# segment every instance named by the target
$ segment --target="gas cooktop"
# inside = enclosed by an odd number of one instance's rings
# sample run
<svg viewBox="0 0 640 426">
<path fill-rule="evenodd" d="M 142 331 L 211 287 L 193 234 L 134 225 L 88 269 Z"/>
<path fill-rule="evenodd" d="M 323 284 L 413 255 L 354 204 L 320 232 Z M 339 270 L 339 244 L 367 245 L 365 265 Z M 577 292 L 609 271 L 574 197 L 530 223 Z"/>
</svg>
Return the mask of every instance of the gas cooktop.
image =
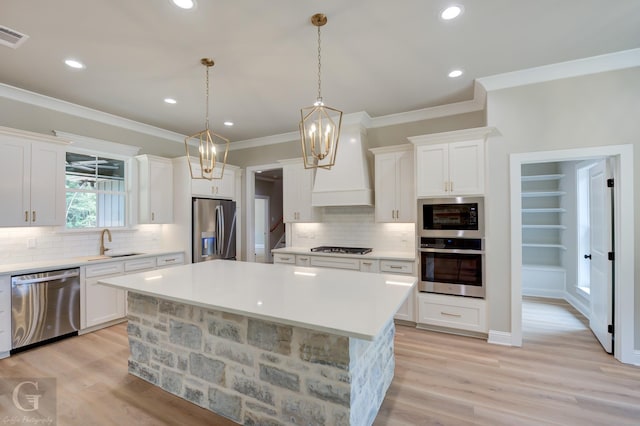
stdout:
<svg viewBox="0 0 640 426">
<path fill-rule="evenodd" d="M 372 248 L 365 248 L 347 247 L 325 246 L 320 246 L 318 247 L 311 248 L 311 252 L 333 253 L 348 254 L 366 254 L 372 251 Z"/>
</svg>

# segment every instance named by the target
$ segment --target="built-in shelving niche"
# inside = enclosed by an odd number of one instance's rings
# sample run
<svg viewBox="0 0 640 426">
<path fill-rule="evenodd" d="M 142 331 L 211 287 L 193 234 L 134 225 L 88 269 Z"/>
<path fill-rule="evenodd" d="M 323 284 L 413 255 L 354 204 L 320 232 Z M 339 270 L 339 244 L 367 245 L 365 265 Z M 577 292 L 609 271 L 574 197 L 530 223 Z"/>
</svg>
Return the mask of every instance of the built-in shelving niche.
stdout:
<svg viewBox="0 0 640 426">
<path fill-rule="evenodd" d="M 564 207 L 563 198 L 566 194 L 562 189 L 562 182 L 565 177 L 559 163 L 539 163 L 522 165 L 522 257 L 523 261 L 522 274 L 523 295 L 550 297 L 561 297 L 565 287 L 566 273 L 563 263 L 563 252 L 567 249 L 563 242 L 563 234 L 567 227 L 566 222 L 566 211 Z"/>
</svg>

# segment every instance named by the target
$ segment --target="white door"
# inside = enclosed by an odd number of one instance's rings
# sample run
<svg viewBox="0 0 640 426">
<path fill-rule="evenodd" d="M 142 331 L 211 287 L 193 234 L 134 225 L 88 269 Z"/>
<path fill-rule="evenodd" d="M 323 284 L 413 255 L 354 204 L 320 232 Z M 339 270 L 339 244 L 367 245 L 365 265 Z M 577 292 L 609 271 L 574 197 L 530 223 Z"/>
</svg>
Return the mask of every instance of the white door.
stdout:
<svg viewBox="0 0 640 426">
<path fill-rule="evenodd" d="M 589 170 L 589 184 L 590 198 L 589 202 L 590 218 L 590 295 L 591 305 L 590 326 L 593 332 L 607 353 L 612 353 L 612 336 L 607 327 L 612 324 L 612 265 L 608 258 L 608 254 L 611 250 L 611 199 L 610 190 L 607 185 L 606 160 L 603 160 Z"/>
<path fill-rule="evenodd" d="M 269 197 L 257 195 L 254 201 L 255 205 L 254 216 L 254 234 L 255 256 L 255 261 L 261 263 L 267 263 L 271 260 L 269 256 L 270 252 L 269 225 L 270 227 L 269 212 Z"/>
</svg>

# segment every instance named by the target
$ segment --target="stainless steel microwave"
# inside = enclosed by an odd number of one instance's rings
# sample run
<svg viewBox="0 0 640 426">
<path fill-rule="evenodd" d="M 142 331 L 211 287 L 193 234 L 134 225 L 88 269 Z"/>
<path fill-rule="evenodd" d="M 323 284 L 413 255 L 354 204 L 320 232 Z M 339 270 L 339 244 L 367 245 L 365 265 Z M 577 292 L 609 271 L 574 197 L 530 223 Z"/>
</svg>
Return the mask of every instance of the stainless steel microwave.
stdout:
<svg viewBox="0 0 640 426">
<path fill-rule="evenodd" d="M 450 198 L 419 199 L 417 215 L 418 221 L 418 237 L 455 238 L 484 238 L 484 197 L 452 197 Z"/>
</svg>

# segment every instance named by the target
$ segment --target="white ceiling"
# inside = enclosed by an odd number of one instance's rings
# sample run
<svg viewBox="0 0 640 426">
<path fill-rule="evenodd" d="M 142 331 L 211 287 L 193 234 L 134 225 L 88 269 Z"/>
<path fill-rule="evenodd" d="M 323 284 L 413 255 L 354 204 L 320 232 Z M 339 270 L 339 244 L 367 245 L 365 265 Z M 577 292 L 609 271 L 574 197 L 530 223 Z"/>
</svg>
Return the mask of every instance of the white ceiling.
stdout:
<svg viewBox="0 0 640 426">
<path fill-rule="evenodd" d="M 326 13 L 329 22 L 322 30 L 322 94 L 326 103 L 347 113 L 365 111 L 375 117 L 473 99 L 473 80 L 482 77 L 640 47 L 640 0 L 452 0 L 274 0 L 199 0 L 194 10 L 180 10 L 165 0 L 0 0 L 0 24 L 30 36 L 17 50 L 0 45 L 0 82 L 180 133 L 191 134 L 204 129 L 204 69 L 199 58 L 210 57 L 217 63 L 211 70 L 211 128 L 235 141 L 296 131 L 300 108 L 314 103 L 317 87 L 317 32 L 308 20 L 316 12 Z M 455 21 L 440 21 L 439 11 L 453 2 L 464 6 L 464 14 Z M 71 56 L 87 64 L 84 71 L 72 71 L 62 61 Z M 466 73 L 458 79 L 447 78 L 448 71 L 461 67 Z M 175 105 L 164 104 L 164 97 L 173 97 L 179 102 Z M 234 128 L 222 128 L 224 119 L 236 122 Z"/>
</svg>

